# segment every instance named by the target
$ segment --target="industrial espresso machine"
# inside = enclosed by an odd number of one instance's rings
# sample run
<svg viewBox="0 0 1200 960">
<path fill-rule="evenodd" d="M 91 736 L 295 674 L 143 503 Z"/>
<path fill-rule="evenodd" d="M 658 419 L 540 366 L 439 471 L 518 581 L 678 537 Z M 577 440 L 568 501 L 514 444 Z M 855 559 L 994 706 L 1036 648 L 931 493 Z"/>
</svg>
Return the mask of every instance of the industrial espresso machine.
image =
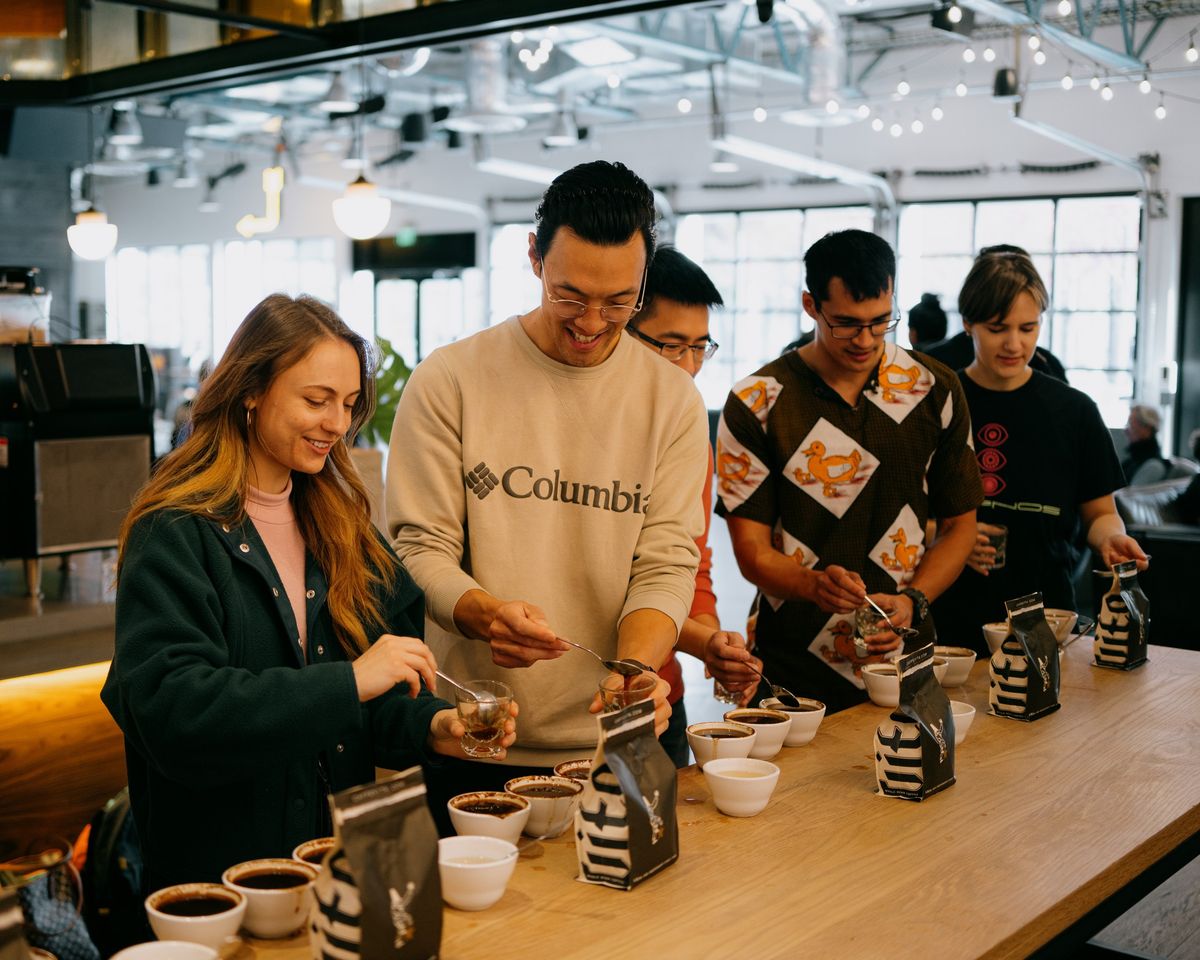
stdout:
<svg viewBox="0 0 1200 960">
<path fill-rule="evenodd" d="M 76 343 L 46 344 L 0 343 L 0 559 L 24 558 L 29 595 L 38 595 L 42 557 L 115 547 L 121 523 L 137 490 L 148 478 L 153 456 L 154 375 L 148 350 L 141 344 Z"/>
</svg>

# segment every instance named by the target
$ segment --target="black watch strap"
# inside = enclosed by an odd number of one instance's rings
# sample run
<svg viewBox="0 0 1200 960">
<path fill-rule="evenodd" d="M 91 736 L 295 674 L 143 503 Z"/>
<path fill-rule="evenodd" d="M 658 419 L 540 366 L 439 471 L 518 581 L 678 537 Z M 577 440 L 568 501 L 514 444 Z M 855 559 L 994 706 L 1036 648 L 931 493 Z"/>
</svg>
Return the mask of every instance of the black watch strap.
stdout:
<svg viewBox="0 0 1200 960">
<path fill-rule="evenodd" d="M 929 603 L 928 599 L 924 593 L 918 589 L 913 587 L 905 587 L 898 593 L 908 596 L 913 604 L 913 626 L 920 626 L 928 616 L 929 612 Z"/>
</svg>

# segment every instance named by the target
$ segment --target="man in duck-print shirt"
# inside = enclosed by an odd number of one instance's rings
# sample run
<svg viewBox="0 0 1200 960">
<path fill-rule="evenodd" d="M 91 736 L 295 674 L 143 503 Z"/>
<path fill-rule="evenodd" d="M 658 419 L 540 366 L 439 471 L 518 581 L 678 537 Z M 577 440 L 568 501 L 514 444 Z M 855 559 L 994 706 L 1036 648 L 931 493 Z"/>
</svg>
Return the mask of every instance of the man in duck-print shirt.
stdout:
<svg viewBox="0 0 1200 960">
<path fill-rule="evenodd" d="M 869 636 L 865 652 L 854 643 L 854 612 L 869 594 L 898 627 L 915 626 L 922 634 L 911 646 L 933 640 L 928 604 L 958 577 L 975 540 L 975 510 L 983 496 L 971 443 L 969 415 L 960 384 L 948 368 L 922 354 L 906 351 L 884 338 L 898 323 L 894 302 L 895 255 L 887 243 L 871 233 L 849 230 L 827 235 L 807 251 L 804 310 L 817 323 L 813 341 L 782 356 L 736 384 L 725 405 L 718 430 L 716 474 L 718 514 L 726 518 L 741 572 L 759 588 L 755 650 L 772 682 L 824 701 L 832 712 L 865 700 L 860 673 L 863 664 L 881 660 L 901 642 L 889 629 Z M 932 544 L 924 542 L 926 519 L 937 520 L 937 535 Z"/>
</svg>

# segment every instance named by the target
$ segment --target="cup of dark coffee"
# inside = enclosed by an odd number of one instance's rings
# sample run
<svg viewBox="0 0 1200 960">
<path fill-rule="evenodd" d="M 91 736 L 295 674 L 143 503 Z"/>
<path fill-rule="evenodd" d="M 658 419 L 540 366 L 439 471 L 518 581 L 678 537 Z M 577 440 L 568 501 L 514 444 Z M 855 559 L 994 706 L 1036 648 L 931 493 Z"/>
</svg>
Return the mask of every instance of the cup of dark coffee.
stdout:
<svg viewBox="0 0 1200 960">
<path fill-rule="evenodd" d="M 491 836 L 516 844 L 530 816 L 531 804 L 527 798 L 506 792 L 492 791 L 478 791 L 456 795 L 447 802 L 451 820 L 457 835 Z"/>
<path fill-rule="evenodd" d="M 240 892 L 215 883 L 187 883 L 164 888 L 149 895 L 144 902 L 151 928 L 160 940 L 181 940 L 205 945 L 219 951 L 226 946 L 228 940 L 236 936 L 247 910 L 247 898 Z"/>
<path fill-rule="evenodd" d="M 225 886 L 242 894 L 248 903 L 243 924 L 252 935 L 261 939 L 273 939 L 287 936 L 306 924 L 312 903 L 311 887 L 317 876 L 316 867 L 285 858 L 265 858 L 243 862 L 227 869 L 221 877 Z"/>
<path fill-rule="evenodd" d="M 743 758 L 749 756 L 757 738 L 756 729 L 750 725 L 734 722 L 710 722 L 693 723 L 687 727 L 687 734 L 689 745 L 699 767 L 703 769 L 706 763 L 719 758 L 734 757 Z"/>
<path fill-rule="evenodd" d="M 755 742 L 748 755 L 755 759 L 769 760 L 780 751 L 789 732 L 792 720 L 791 715 L 781 710 L 748 707 L 730 711 L 724 714 L 724 720 L 751 725 L 756 732 Z"/>
<path fill-rule="evenodd" d="M 524 831 L 525 835 L 541 839 L 557 837 L 571 824 L 583 786 L 582 780 L 562 776 L 528 775 L 509 780 L 505 786 L 505 791 L 527 799 L 531 809 Z"/>
<path fill-rule="evenodd" d="M 319 868 L 325 857 L 336 845 L 336 837 L 323 837 L 307 841 L 296 846 L 292 853 L 292 858 L 297 861 L 309 864 L 314 867 Z"/>
<path fill-rule="evenodd" d="M 590 778 L 591 769 L 593 761 L 590 757 L 560 762 L 553 767 L 555 775 L 580 780 L 586 780 Z"/>
</svg>

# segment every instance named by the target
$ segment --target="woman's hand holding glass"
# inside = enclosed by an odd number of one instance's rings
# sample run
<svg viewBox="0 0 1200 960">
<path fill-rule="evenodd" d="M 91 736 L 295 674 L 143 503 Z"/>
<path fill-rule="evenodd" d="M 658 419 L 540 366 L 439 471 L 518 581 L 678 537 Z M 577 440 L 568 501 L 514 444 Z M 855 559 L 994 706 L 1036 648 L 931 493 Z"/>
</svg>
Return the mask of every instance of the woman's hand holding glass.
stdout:
<svg viewBox="0 0 1200 960">
<path fill-rule="evenodd" d="M 990 537 L 1002 533 L 1004 528 L 982 522 L 978 522 L 977 527 L 976 543 L 966 561 L 967 565 L 973 570 L 986 577 L 995 564 L 997 551 Z"/>
<path fill-rule="evenodd" d="M 671 688 L 669 683 L 653 672 L 645 671 L 637 677 L 652 677 L 655 681 L 655 685 L 648 698 L 640 695 L 638 699 L 650 699 L 654 702 L 655 710 L 655 735 L 660 736 L 667 728 L 672 709 L 668 701 Z M 595 714 L 612 708 L 606 706 L 599 692 L 596 693 L 589 707 L 589 712 Z"/>
<path fill-rule="evenodd" d="M 430 726 L 429 745 L 432 750 L 437 753 L 462 759 L 469 759 L 468 753 L 464 750 L 462 742 L 467 731 L 465 726 L 453 708 L 435 713 Z M 504 733 L 498 742 L 498 751 L 491 759 L 504 760 L 507 754 L 507 748 L 516 741 L 516 720 L 519 710 L 517 701 L 511 701 L 508 706 L 508 716 L 504 725 Z"/>
<path fill-rule="evenodd" d="M 736 696 L 740 705 L 745 706 L 752 697 L 759 683 L 759 675 L 753 671 L 761 671 L 761 662 L 749 652 L 744 639 L 738 633 L 719 630 L 710 635 L 705 647 L 705 675 L 717 679 L 726 691 Z"/>
</svg>

